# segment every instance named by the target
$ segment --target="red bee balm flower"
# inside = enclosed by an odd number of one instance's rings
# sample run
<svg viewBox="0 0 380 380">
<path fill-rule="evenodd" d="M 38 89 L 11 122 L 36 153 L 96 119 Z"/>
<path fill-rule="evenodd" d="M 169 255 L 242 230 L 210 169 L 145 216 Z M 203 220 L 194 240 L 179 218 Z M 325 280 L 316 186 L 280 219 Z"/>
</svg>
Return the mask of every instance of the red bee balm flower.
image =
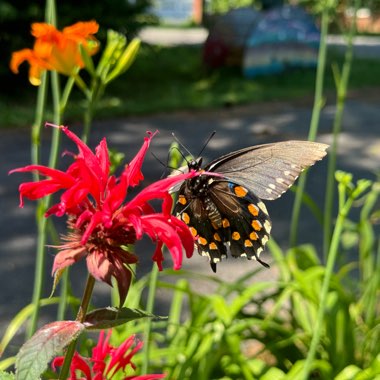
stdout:
<svg viewBox="0 0 380 380">
<path fill-rule="evenodd" d="M 136 367 L 131 360 L 136 352 L 140 350 L 142 346 L 142 342 L 136 340 L 134 335 L 129 338 L 125 341 L 117 348 L 109 345 L 111 329 L 105 338 L 104 331 L 100 332 L 98 344 L 93 349 L 92 356 L 89 360 L 83 357 L 76 352 L 74 355 L 70 368 L 70 376 L 67 380 L 77 380 L 81 379 L 90 380 L 109 380 L 121 370 L 126 371 L 130 365 L 133 371 Z M 166 378 L 164 374 L 147 374 L 149 375 L 123 377 L 123 380 L 154 380 Z M 53 360 L 52 365 L 53 370 L 62 365 L 64 361 L 64 357 L 58 357 Z M 85 377 L 76 377 L 79 372 L 83 373 Z"/>
<path fill-rule="evenodd" d="M 94 152 L 72 132 L 66 127 L 61 126 L 60 129 L 77 145 L 79 152 L 74 157 L 74 161 L 65 172 L 39 165 L 31 165 L 13 170 L 9 173 L 34 171 L 48 178 L 40 181 L 23 183 L 19 186 L 20 198 L 20 207 L 23 207 L 25 197 L 34 200 L 47 196 L 63 189 L 59 203 L 55 204 L 45 213 L 46 217 L 53 214 L 60 217 L 66 214 L 68 218 L 69 233 L 54 260 L 53 274 L 76 262 L 86 256 L 88 270 L 93 277 L 110 285 L 112 276 L 117 280 L 121 303 L 125 300 L 131 280 L 131 273 L 127 266 L 137 262 L 137 257 L 126 250 L 126 246 L 133 244 L 146 233 L 157 245 L 153 258 L 161 270 L 163 258 L 161 249 L 164 244 L 169 248 L 174 264 L 174 269 L 180 269 L 182 261 L 182 247 L 185 251 L 188 258 L 192 256 L 194 240 L 187 226 L 181 221 L 171 215 L 172 199 L 168 191 L 176 183 L 195 176 L 195 171 L 160 180 L 146 187 L 130 201 L 125 203 L 128 187 L 135 186 L 144 178 L 141 171 L 143 161 L 153 135 L 149 133 L 140 150 L 131 162 L 126 165 L 119 178 L 110 174 L 110 162 L 106 139 L 102 140 Z M 162 212 L 156 213 L 148 202 L 154 199 L 162 199 Z"/>
<path fill-rule="evenodd" d="M 10 64 L 10 68 L 14 73 L 18 73 L 18 68 L 23 61 L 28 61 L 30 65 L 29 78 L 30 82 L 34 85 L 39 85 L 41 82 L 41 75 L 44 70 L 55 70 L 67 76 L 73 75 L 77 69 L 84 66 L 80 50 L 80 45 L 85 49 L 89 55 L 95 54 L 98 50 L 99 43 L 93 36 L 98 30 L 99 26 L 94 20 L 87 22 L 79 22 L 73 25 L 64 28 L 62 32 L 58 30 L 52 25 L 44 23 L 33 23 L 31 33 L 36 39 L 33 49 L 23 49 L 12 54 L 12 58 Z"/>
</svg>

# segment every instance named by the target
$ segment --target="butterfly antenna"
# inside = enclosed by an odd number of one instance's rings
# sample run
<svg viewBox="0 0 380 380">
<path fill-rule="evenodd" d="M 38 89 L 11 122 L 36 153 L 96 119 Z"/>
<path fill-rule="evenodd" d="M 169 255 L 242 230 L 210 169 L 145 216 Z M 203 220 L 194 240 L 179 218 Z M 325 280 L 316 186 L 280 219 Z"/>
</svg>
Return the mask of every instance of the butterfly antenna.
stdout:
<svg viewBox="0 0 380 380">
<path fill-rule="evenodd" d="M 169 157 L 168 159 L 166 163 L 165 163 L 157 156 L 152 152 L 150 152 L 153 157 L 166 169 L 175 170 L 179 170 L 175 168 L 168 165 L 168 163 Z M 166 173 L 165 172 L 161 175 L 161 179 L 165 177 Z"/>
<path fill-rule="evenodd" d="M 187 147 L 182 144 L 180 140 L 176 137 L 174 133 L 172 133 L 172 135 L 175 140 L 180 146 L 183 150 L 184 150 L 192 157 L 194 157 L 192 153 L 189 151 Z M 180 152 L 183 156 L 185 158 L 181 151 Z"/>
<path fill-rule="evenodd" d="M 173 150 L 177 150 L 182 157 L 184 161 L 188 164 L 189 162 L 187 158 L 180 149 L 177 148 L 179 147 L 174 146 L 170 148 L 170 152 L 169 153 Z M 181 148 L 182 146 L 189 154 L 190 155 L 192 156 L 190 152 L 183 146 L 181 144 Z M 173 168 L 176 169 L 178 168 Z"/>
<path fill-rule="evenodd" d="M 203 146 L 199 153 L 197 157 L 200 157 L 204 150 L 207 146 L 210 141 L 214 136 L 216 133 L 216 131 L 213 131 L 207 139 L 203 145 Z"/>
</svg>

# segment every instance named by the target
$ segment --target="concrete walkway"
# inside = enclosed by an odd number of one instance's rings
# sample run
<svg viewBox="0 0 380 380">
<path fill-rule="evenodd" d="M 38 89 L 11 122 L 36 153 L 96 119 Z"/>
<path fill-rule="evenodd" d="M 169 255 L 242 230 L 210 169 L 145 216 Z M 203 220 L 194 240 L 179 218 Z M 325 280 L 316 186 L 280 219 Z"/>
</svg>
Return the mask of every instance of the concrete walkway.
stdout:
<svg viewBox="0 0 380 380">
<path fill-rule="evenodd" d="M 209 32 L 204 28 L 179 28 L 147 27 L 142 30 L 139 36 L 143 42 L 165 46 L 188 45 L 199 45 L 204 43 Z M 357 36 L 354 40 L 354 55 L 358 57 L 376 58 L 380 58 L 380 37 L 376 36 Z M 329 47 L 340 51 L 344 51 L 346 44 L 346 40 L 344 36 L 336 35 L 329 35 L 327 40 Z"/>
<path fill-rule="evenodd" d="M 165 115 L 161 114 L 144 117 L 133 117 L 122 120 L 112 120 L 95 124 L 90 145 L 95 146 L 105 135 L 110 146 L 126 153 L 127 159 L 131 159 L 141 145 L 146 130 L 161 131 L 152 144 L 153 153 L 165 161 L 173 130 L 196 156 L 204 141 L 214 129 L 218 132 L 207 148 L 205 154 L 207 160 L 241 147 L 279 140 L 306 138 L 311 114 L 311 106 L 300 106 L 287 103 L 261 104 L 207 112 L 181 112 Z M 30 180 L 30 176 L 18 174 L 7 176 L 8 170 L 26 165 L 30 162 L 29 147 L 29 131 L 0 131 L 0 150 L 3 154 L 0 176 L 0 226 L 1 243 L 0 248 L 0 335 L 10 320 L 23 307 L 31 301 L 35 257 L 36 231 L 34 220 L 34 204 L 27 201 L 25 209 L 19 209 L 17 189 L 21 181 Z M 374 172 L 379 169 L 380 155 L 380 108 L 377 100 L 354 99 L 347 102 L 340 142 L 339 168 L 353 172 L 356 178 L 374 178 Z M 266 203 L 273 222 L 272 236 L 283 248 L 287 246 L 293 197 L 293 193 L 289 192 L 279 200 Z M 257 268 L 257 263 L 230 259 L 218 265 L 217 277 L 226 281 L 232 281 L 246 272 Z M 322 207 L 327 160 L 314 166 L 310 172 L 308 190 Z M 310 242 L 321 247 L 322 230 L 306 210 L 302 214 L 300 229 L 300 242 Z M 327 105 L 323 111 L 319 140 L 328 143 L 332 141 L 330 132 L 335 110 L 335 105 Z M 154 247 L 147 239 L 136 247 L 142 261 L 138 269 L 138 277 L 151 269 L 151 257 Z M 207 260 L 195 254 L 192 259 L 184 261 L 183 269 L 212 275 Z M 148 182 L 159 179 L 163 171 L 162 166 L 152 156 L 148 155 L 144 167 L 144 172 Z M 75 294 L 79 296 L 83 289 L 85 274 L 82 262 L 74 267 L 71 272 Z M 109 305 L 109 287 L 99 283 L 93 302 L 99 307 Z M 48 281 L 46 285 L 45 296 L 49 294 L 51 286 L 50 273 L 55 249 L 49 248 L 47 255 L 47 267 Z M 160 290 L 159 297 L 160 311 L 166 313 L 169 298 Z M 276 270 L 272 268 L 260 273 L 267 279 L 276 278 Z M 54 319 L 54 309 L 43 311 L 43 322 Z M 204 292 L 210 286 L 198 281 L 193 286 Z M 49 133 L 47 129 L 43 147 L 48 148 Z M 171 267 L 171 261 L 168 256 L 164 266 Z M 264 253 L 262 257 L 270 262 L 270 254 Z M 74 149 L 73 145 L 65 144 L 68 149 Z M 73 131 L 79 130 L 73 124 Z M 65 226 L 60 223 L 62 232 Z M 45 157 L 48 151 L 44 149 Z"/>
</svg>

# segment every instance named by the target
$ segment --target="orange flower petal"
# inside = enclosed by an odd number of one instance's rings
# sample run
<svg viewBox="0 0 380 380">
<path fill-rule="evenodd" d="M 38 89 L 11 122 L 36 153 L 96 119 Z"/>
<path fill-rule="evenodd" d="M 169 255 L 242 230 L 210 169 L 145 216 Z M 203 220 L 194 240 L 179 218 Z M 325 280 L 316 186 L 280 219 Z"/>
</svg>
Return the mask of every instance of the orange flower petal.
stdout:
<svg viewBox="0 0 380 380">
<path fill-rule="evenodd" d="M 31 27 L 31 33 L 34 37 L 39 38 L 45 37 L 50 35 L 54 35 L 58 31 L 53 25 L 45 23 L 33 23 Z"/>
<path fill-rule="evenodd" d="M 33 50 L 29 49 L 23 49 L 12 53 L 12 56 L 10 64 L 10 68 L 12 72 L 17 74 L 19 71 L 18 69 L 21 64 L 25 61 L 30 61 L 34 58 L 34 54 Z"/>
<path fill-rule="evenodd" d="M 90 22 L 78 22 L 70 26 L 64 28 L 63 30 L 63 34 L 69 38 L 81 40 L 89 38 L 92 35 L 98 32 L 99 26 L 97 22 L 93 21 L 88 21 Z"/>
</svg>

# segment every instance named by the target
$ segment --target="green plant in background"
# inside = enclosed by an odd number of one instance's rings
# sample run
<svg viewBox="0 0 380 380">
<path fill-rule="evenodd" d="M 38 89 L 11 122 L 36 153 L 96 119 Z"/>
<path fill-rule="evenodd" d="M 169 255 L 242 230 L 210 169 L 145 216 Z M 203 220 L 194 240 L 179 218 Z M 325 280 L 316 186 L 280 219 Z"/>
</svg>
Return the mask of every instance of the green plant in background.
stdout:
<svg viewBox="0 0 380 380">
<path fill-rule="evenodd" d="M 151 340 L 160 344 L 151 344 L 149 356 L 152 370 L 164 369 L 168 379 L 232 379 L 291 380 L 312 378 L 329 380 L 370 379 L 380 378 L 380 355 L 378 343 L 380 336 L 379 292 L 380 286 L 380 258 L 379 241 L 374 224 L 379 213 L 378 203 L 380 192 L 380 183 L 360 179 L 355 186 L 349 173 L 336 172 L 340 202 L 328 267 L 324 266 L 315 248 L 309 245 L 294 247 L 285 252 L 272 240 L 268 243 L 280 276 L 274 281 L 256 282 L 255 277 L 262 268 L 257 268 L 231 283 L 213 276 L 202 276 L 195 273 L 181 272 L 180 277 L 172 272 L 165 272 L 170 282 L 158 281 L 158 288 L 173 292 L 168 321 L 152 322 Z M 333 264 L 341 249 L 337 242 L 350 242 L 351 256 L 333 272 Z M 145 323 L 136 321 L 126 329 L 117 329 L 116 342 L 123 339 L 133 331 L 144 331 Z M 141 290 L 146 284 L 149 278 L 144 278 L 135 284 L 129 295 L 139 304 Z M 206 283 L 205 287 L 216 289 L 206 295 L 192 291 L 192 284 L 198 280 Z M 359 220 L 347 223 L 351 214 L 355 215 L 357 210 L 351 210 L 355 203 L 361 208 Z M 316 329 L 320 332 L 314 352 L 310 349 Z M 139 359 L 142 366 L 147 358 L 142 355 Z"/>
<path fill-rule="evenodd" d="M 333 145 L 328 175 L 327 199 L 332 199 L 334 174 L 338 183 L 339 208 L 335 226 L 327 235 L 326 267 L 314 247 L 309 246 L 293 247 L 285 255 L 272 239 L 269 245 L 280 272 L 279 282 L 249 285 L 245 282 L 256 273 L 251 273 L 232 284 L 220 283 L 211 296 L 194 293 L 191 289 L 191 282 L 181 279 L 174 285 L 167 283 L 160 286 L 174 289 L 168 325 L 161 321 L 156 327 L 156 333 L 150 332 L 155 341 L 162 341 L 163 348 L 153 345 L 150 349 L 149 359 L 159 368 L 165 367 L 169 379 L 310 379 L 380 379 L 380 366 L 379 333 L 380 243 L 377 231 L 373 224 L 379 211 L 375 209 L 379 194 L 379 183 L 361 179 L 355 186 L 349 173 L 336 172 L 336 141 Z M 323 29 L 316 92 L 312 125 L 310 133 L 313 140 L 316 136 L 320 111 L 323 105 L 324 66 L 327 52 L 325 43 L 331 8 L 335 3 L 330 1 L 321 8 Z M 352 63 L 352 40 L 354 31 L 351 27 L 348 47 L 342 74 L 335 72 L 338 100 L 338 109 L 333 132 L 336 140 L 339 133 L 349 75 Z M 357 202 L 362 206 L 360 220 L 356 222 L 348 220 L 351 209 Z M 322 213 L 303 191 L 302 181 L 299 187 L 300 201 L 307 199 L 321 217 Z M 351 251 L 356 248 L 356 256 L 352 259 L 342 257 L 343 248 L 350 245 Z M 189 317 L 182 321 L 180 316 L 184 314 L 184 300 L 188 303 Z M 292 225 L 292 231 L 296 231 L 298 222 L 296 218 Z M 332 226 L 332 214 L 328 212 L 328 225 Z M 151 362 L 144 356 L 144 363 Z M 200 278 L 194 274 L 189 274 L 193 278 Z M 354 7 L 360 7 L 357 0 Z M 160 334 L 162 327 L 166 333 Z"/>
</svg>

